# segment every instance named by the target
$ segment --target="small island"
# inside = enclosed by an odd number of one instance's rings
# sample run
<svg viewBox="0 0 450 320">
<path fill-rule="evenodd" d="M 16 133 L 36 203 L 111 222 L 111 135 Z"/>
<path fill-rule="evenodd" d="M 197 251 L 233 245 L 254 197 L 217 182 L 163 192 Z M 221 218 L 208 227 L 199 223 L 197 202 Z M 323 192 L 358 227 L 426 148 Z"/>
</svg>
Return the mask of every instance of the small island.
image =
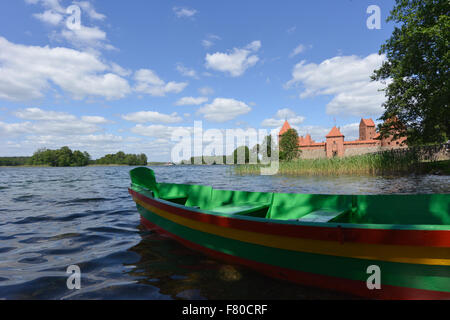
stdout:
<svg viewBox="0 0 450 320">
<path fill-rule="evenodd" d="M 125 154 L 124 152 L 120 151 L 115 154 L 108 154 L 101 158 L 96 160 L 92 160 L 88 152 L 82 152 L 78 150 L 72 151 L 69 147 L 65 146 L 57 150 L 43 149 L 39 149 L 30 157 L 0 157 L 0 166 L 31 166 L 54 167 L 82 167 L 90 165 L 125 165 L 132 166 L 147 165 L 147 156 L 144 154 Z"/>
</svg>

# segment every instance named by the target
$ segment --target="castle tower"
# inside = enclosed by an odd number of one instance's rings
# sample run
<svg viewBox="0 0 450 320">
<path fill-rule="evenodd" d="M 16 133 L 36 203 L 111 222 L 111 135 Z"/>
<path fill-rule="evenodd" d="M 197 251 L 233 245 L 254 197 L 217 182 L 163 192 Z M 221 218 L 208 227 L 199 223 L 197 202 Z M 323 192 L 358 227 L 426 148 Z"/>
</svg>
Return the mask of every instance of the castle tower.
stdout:
<svg viewBox="0 0 450 320">
<path fill-rule="evenodd" d="M 287 120 L 286 119 L 278 135 L 278 140 L 280 140 L 282 135 L 288 131 L 288 130 L 292 128 L 291 127 Z"/>
<path fill-rule="evenodd" d="M 326 137 L 326 154 L 328 158 L 336 157 L 340 157 L 344 156 L 344 136 L 336 126 L 334 126 Z"/>
<path fill-rule="evenodd" d="M 375 138 L 376 134 L 375 128 L 375 124 L 372 119 L 368 118 L 370 119 L 361 119 L 359 130 L 359 140 L 363 141 L 368 140 L 372 140 Z"/>
</svg>

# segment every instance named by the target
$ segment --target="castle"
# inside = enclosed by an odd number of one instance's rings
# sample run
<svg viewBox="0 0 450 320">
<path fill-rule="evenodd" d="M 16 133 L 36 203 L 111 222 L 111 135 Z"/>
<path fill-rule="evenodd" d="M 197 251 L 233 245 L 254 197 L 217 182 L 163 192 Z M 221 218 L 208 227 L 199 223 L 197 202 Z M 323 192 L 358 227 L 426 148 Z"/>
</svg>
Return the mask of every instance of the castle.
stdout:
<svg viewBox="0 0 450 320">
<path fill-rule="evenodd" d="M 359 127 L 359 139 L 352 141 L 345 141 L 345 137 L 335 125 L 326 136 L 326 142 L 315 142 L 308 133 L 305 137 L 300 136 L 298 143 L 302 153 L 301 158 L 324 158 L 341 157 L 357 155 L 376 152 L 389 149 L 406 147 L 405 138 L 395 139 L 394 141 L 393 136 L 382 138 L 375 128 L 374 120 L 370 119 L 361 119 Z M 279 137 L 291 128 L 290 124 L 286 120 L 279 133 Z"/>
</svg>

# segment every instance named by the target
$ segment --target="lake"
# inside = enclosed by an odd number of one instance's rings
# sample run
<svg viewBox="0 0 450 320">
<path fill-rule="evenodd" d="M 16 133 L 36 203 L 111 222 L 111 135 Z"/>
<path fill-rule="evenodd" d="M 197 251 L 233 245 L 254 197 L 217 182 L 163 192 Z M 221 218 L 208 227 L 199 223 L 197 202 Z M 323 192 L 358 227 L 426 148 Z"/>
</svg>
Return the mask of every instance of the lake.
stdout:
<svg viewBox="0 0 450 320">
<path fill-rule="evenodd" d="M 87 167 L 83 168 L 0 168 L 0 299 L 343 299 L 352 297 L 332 292 L 304 287 L 265 277 L 243 267 L 225 264 L 188 249 L 169 239 L 143 229 L 134 203 L 128 193 L 130 167 Z M 211 185 L 216 188 L 225 189 L 298 193 L 361 194 L 450 193 L 450 177 L 433 175 L 398 177 L 357 177 L 353 176 L 329 177 L 239 176 L 233 173 L 233 168 L 226 166 L 174 166 L 170 167 L 154 167 L 158 182 L 167 182 Z M 66 283 L 68 276 L 66 272 L 69 265 L 78 265 L 81 270 L 81 290 L 68 290 Z"/>
</svg>

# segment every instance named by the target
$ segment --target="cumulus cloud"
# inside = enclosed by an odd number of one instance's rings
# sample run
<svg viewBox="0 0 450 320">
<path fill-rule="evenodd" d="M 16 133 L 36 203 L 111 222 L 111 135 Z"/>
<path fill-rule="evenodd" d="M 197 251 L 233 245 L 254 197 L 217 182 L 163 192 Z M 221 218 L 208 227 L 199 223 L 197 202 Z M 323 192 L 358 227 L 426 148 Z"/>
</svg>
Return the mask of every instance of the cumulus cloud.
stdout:
<svg viewBox="0 0 450 320">
<path fill-rule="evenodd" d="M 147 69 L 141 69 L 135 72 L 134 78 L 136 82 L 135 91 L 148 94 L 154 96 L 164 96 L 169 93 L 179 93 L 184 90 L 188 83 L 186 82 L 176 82 L 172 81 L 167 83 L 158 77 L 158 76 L 153 70 Z"/>
<path fill-rule="evenodd" d="M 192 97 L 183 97 L 176 102 L 175 105 L 179 106 L 192 105 L 199 105 L 204 103 L 208 101 L 208 98 L 206 97 L 196 97 L 198 98 Z"/>
<path fill-rule="evenodd" d="M 198 90 L 201 95 L 206 96 L 214 94 L 214 90 L 212 88 L 208 87 L 201 87 L 203 88 L 199 88 Z"/>
<path fill-rule="evenodd" d="M 89 134 L 101 131 L 101 128 L 97 126 L 99 118 L 106 121 L 106 119 L 100 117 L 96 117 L 97 122 L 93 121 L 94 117 L 88 117 L 84 119 L 80 119 L 73 115 L 63 112 L 47 111 L 37 108 L 26 108 L 28 109 L 16 111 L 14 114 L 18 118 L 29 121 L 18 123 L 8 123 L 0 122 L 0 132 L 10 135 L 33 134 L 37 135 L 48 134 L 62 135 L 65 136 L 70 135 Z"/>
<path fill-rule="evenodd" d="M 179 73 L 184 76 L 189 77 L 196 79 L 198 79 L 199 78 L 196 71 L 193 69 L 185 67 L 183 64 L 179 63 L 180 64 L 177 64 L 176 68 Z"/>
<path fill-rule="evenodd" d="M 106 19 L 105 15 L 97 12 L 91 2 L 87 1 L 75 1 L 71 4 L 78 7 L 80 12 L 80 24 L 78 28 L 68 28 L 66 21 L 72 16 L 73 12 L 67 11 L 69 9 L 62 6 L 59 0 L 26 0 L 27 3 L 32 4 L 40 4 L 45 10 L 45 12 L 33 14 L 34 17 L 43 22 L 60 29 L 57 31 L 53 31 L 51 37 L 58 40 L 64 40 L 79 48 L 87 48 L 91 50 L 102 49 L 111 49 L 114 47 L 107 43 L 107 37 L 105 32 L 96 26 L 89 27 L 83 24 L 84 19 L 87 18 L 93 21 L 102 21 Z"/>
<path fill-rule="evenodd" d="M 159 125 L 151 125 L 147 126 L 140 124 L 137 125 L 131 129 L 132 132 L 139 135 L 149 137 L 160 139 L 170 139 L 172 135 L 172 134 L 175 130 L 184 129 L 189 130 L 191 133 L 192 129 L 193 128 L 187 127 L 178 127 Z"/>
<path fill-rule="evenodd" d="M 245 103 L 234 99 L 222 98 L 217 98 L 211 103 L 205 105 L 198 110 L 198 113 L 203 115 L 205 119 L 215 122 L 225 122 L 233 119 L 241 115 L 249 113 L 252 109 Z"/>
<path fill-rule="evenodd" d="M 277 111 L 276 115 L 272 118 L 266 119 L 260 124 L 264 127 L 281 127 L 284 123 L 286 119 L 291 125 L 298 125 L 304 122 L 305 118 L 306 117 L 300 116 L 299 116 L 292 110 L 288 108 L 284 108 Z"/>
<path fill-rule="evenodd" d="M 9 155 L 13 156 L 22 155 L 30 155 L 39 148 L 59 148 L 63 146 L 68 146 L 73 149 L 77 148 L 88 152 L 92 155 L 102 156 L 107 152 L 116 152 L 119 150 L 129 149 L 133 143 L 137 143 L 142 138 L 134 137 L 124 137 L 109 133 L 105 133 L 103 128 L 99 125 L 112 122 L 101 116 L 84 116 L 78 117 L 68 113 L 64 112 L 45 110 L 38 108 L 27 108 L 22 110 L 18 110 L 12 113 L 16 117 L 26 121 L 9 123 L 0 121 L 0 143 L 4 155 Z M 134 150 L 142 152 L 137 146 Z"/>
<path fill-rule="evenodd" d="M 108 120 L 103 117 L 99 116 L 82 116 L 82 120 L 87 123 L 100 124 L 104 124 L 112 122 Z"/>
<path fill-rule="evenodd" d="M 73 44 L 78 47 L 98 47 L 102 42 L 106 40 L 106 33 L 97 27 L 88 27 L 81 25 L 80 28 L 74 29 L 65 29 L 61 31 L 61 36 L 65 39 Z M 112 48 L 108 46 L 104 48 Z"/>
<path fill-rule="evenodd" d="M 4 38 L 0 37 L 0 99 L 16 101 L 22 101 L 40 98 L 44 96 L 44 92 L 51 88 L 53 84 L 72 95 L 73 99 L 82 99 L 89 96 L 103 97 L 110 100 L 124 98 L 131 90 L 127 80 L 109 71 L 110 67 L 103 63 L 96 55 L 67 48 L 56 47 L 58 48 L 19 45 L 10 42 Z"/>
<path fill-rule="evenodd" d="M 56 26 L 57 25 L 63 20 L 63 15 L 52 10 L 47 10 L 42 13 L 39 13 L 32 15 L 36 18 L 45 23 Z"/>
<path fill-rule="evenodd" d="M 28 108 L 24 110 L 19 110 L 13 113 L 17 117 L 21 119 L 29 120 L 46 121 L 71 121 L 76 119 L 76 116 L 63 112 L 47 111 L 37 108 Z"/>
<path fill-rule="evenodd" d="M 242 75 L 247 69 L 255 65 L 259 61 L 259 57 L 253 53 L 259 50 L 261 46 L 261 41 L 254 41 L 243 48 L 234 48 L 231 52 L 225 53 L 217 52 L 213 54 L 207 54 L 205 60 L 206 58 L 206 68 L 228 73 L 233 77 L 237 77 Z"/>
<path fill-rule="evenodd" d="M 286 83 L 286 88 L 302 84 L 303 90 L 300 95 L 301 98 L 311 97 L 319 95 L 333 95 L 332 100 L 327 104 L 326 109 L 327 114 L 351 115 L 356 116 L 379 116 L 382 112 L 382 104 L 385 100 L 384 93 L 379 91 L 384 85 L 379 82 L 371 82 L 370 77 L 374 70 L 380 67 L 385 58 L 385 55 L 371 54 L 364 58 L 356 56 L 338 56 L 324 61 L 319 64 L 311 63 L 307 64 L 305 60 L 295 65 L 292 74 L 292 79 Z"/>
<path fill-rule="evenodd" d="M 122 118 L 129 121 L 140 123 L 152 122 L 155 123 L 174 123 L 181 122 L 182 118 L 175 112 L 171 114 L 165 114 L 154 111 L 142 111 L 138 112 L 132 113 L 125 115 L 123 115 Z"/>
</svg>

